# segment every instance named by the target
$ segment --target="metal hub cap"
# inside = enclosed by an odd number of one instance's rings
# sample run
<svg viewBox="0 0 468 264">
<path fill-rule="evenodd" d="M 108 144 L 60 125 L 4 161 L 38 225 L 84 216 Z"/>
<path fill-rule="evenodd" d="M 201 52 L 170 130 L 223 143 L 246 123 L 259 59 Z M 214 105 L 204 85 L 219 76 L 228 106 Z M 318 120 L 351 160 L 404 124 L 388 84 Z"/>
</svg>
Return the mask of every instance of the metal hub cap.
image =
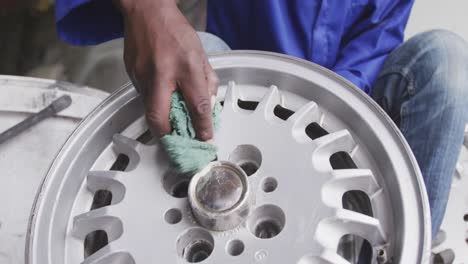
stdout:
<svg viewBox="0 0 468 264">
<path fill-rule="evenodd" d="M 28 238 L 27 261 L 32 264 L 113 263 L 265 263 L 273 264 L 356 263 L 359 254 L 367 252 L 369 263 L 424 263 L 429 260 L 430 232 L 428 203 L 419 169 L 404 139 L 392 122 L 372 100 L 348 82 L 328 70 L 305 61 L 270 53 L 241 51 L 212 56 L 210 62 L 221 80 L 217 99 L 223 103 L 220 129 L 216 132 L 215 141 L 218 146 L 218 160 L 196 175 L 189 184 L 190 175 L 178 175 L 171 170 L 167 157 L 147 130 L 142 102 L 133 87 L 127 86 L 112 95 L 81 124 L 60 152 L 43 183 L 33 210 Z"/>
<path fill-rule="evenodd" d="M 241 168 L 230 162 L 223 161 L 210 163 L 208 166 L 194 176 L 190 183 L 188 197 L 192 211 L 199 224 L 212 230 L 219 231 L 225 231 L 233 228 L 239 225 L 248 214 L 252 201 L 252 196 L 249 191 L 247 176 Z"/>
</svg>

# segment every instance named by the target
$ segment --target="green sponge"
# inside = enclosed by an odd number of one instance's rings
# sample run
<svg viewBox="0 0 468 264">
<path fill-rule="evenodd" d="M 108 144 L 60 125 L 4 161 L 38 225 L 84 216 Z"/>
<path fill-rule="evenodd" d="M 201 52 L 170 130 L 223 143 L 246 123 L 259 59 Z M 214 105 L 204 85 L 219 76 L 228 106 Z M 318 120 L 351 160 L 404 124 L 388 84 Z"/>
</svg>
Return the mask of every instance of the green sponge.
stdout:
<svg viewBox="0 0 468 264">
<path fill-rule="evenodd" d="M 193 127 L 187 106 L 183 99 L 182 95 L 178 92 L 172 93 L 170 115 L 169 117 L 172 129 L 172 133 L 161 138 L 161 143 L 169 157 L 172 165 L 179 173 L 194 173 L 201 169 L 216 158 L 217 150 L 215 145 L 205 142 L 200 141 L 196 139 L 196 133 Z M 215 131 L 218 127 L 220 122 L 219 118 L 219 114 L 221 111 L 221 105 L 217 101 L 213 109 L 213 123 Z"/>
</svg>

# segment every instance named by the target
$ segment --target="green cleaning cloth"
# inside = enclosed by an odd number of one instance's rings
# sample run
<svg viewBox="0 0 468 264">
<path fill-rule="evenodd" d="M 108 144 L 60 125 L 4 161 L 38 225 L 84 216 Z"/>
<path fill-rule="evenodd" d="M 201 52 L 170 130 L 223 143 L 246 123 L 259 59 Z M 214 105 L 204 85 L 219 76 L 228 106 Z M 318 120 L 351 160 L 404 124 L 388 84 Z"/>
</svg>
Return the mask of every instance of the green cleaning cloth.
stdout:
<svg viewBox="0 0 468 264">
<path fill-rule="evenodd" d="M 172 129 L 172 133 L 161 138 L 162 145 L 169 157 L 172 165 L 179 173 L 193 173 L 201 169 L 216 158 L 217 152 L 216 146 L 210 143 L 200 141 L 196 139 L 196 133 L 193 127 L 187 106 L 183 99 L 182 95 L 178 92 L 172 93 L 170 115 L 169 117 Z M 213 111 L 213 122 L 215 131 L 220 124 L 219 115 L 221 111 L 221 106 L 219 102 L 216 102 Z"/>
</svg>

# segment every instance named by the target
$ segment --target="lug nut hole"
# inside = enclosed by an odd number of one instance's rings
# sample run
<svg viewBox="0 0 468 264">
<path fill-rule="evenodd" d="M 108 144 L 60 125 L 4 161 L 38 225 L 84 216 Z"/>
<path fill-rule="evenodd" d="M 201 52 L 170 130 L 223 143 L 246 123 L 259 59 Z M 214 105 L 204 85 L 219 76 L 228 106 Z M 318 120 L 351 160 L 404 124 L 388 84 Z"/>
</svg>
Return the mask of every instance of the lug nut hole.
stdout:
<svg viewBox="0 0 468 264">
<path fill-rule="evenodd" d="M 243 242 L 240 240 L 230 240 L 227 246 L 227 253 L 232 256 L 238 256 L 242 254 L 244 250 L 245 247 Z"/>
<path fill-rule="evenodd" d="M 196 263 L 201 262 L 208 258 L 211 254 L 213 250 L 214 246 L 214 241 L 212 235 L 207 231 L 203 229 L 199 228 L 193 228 L 184 233 L 177 241 L 177 251 L 180 257 L 181 257 L 190 263 Z"/>
<path fill-rule="evenodd" d="M 171 195 L 177 198 L 182 198 L 187 197 L 188 192 L 189 180 L 185 180 L 180 182 L 179 182 L 174 186 L 173 187 L 171 191 Z"/>
<path fill-rule="evenodd" d="M 246 174 L 248 176 L 252 175 L 253 174 L 257 171 L 259 166 L 253 162 L 251 161 L 246 161 L 239 164 L 238 164 L 241 168 Z"/>
<path fill-rule="evenodd" d="M 261 152 L 258 149 L 258 148 L 252 145 L 240 145 L 236 147 L 229 157 L 229 161 L 230 161 L 238 165 L 246 174 L 248 176 L 254 175 L 261 166 L 262 158 Z"/>
<path fill-rule="evenodd" d="M 258 223 L 256 227 L 255 228 L 255 236 L 262 239 L 267 239 L 275 237 L 280 232 L 280 228 L 281 228 L 277 222 L 270 220 L 265 220 L 265 221 Z"/>
<path fill-rule="evenodd" d="M 175 171 L 170 170 L 164 175 L 163 180 L 163 186 L 167 193 L 172 196 L 176 198 L 183 198 L 187 197 L 188 193 L 188 188 L 190 180 L 190 176 L 176 173 Z"/>
<path fill-rule="evenodd" d="M 202 261 L 208 258 L 210 255 L 212 251 L 212 245 L 206 241 L 200 240 L 201 241 L 196 241 L 186 247 L 184 256 L 187 261 L 191 263 L 197 263 Z"/>
<path fill-rule="evenodd" d="M 285 216 L 282 210 L 278 206 L 272 205 L 263 205 L 255 210 L 248 220 L 247 223 L 248 228 L 252 234 L 261 239 L 270 239 L 276 236 L 283 230 L 285 223 Z"/>
</svg>

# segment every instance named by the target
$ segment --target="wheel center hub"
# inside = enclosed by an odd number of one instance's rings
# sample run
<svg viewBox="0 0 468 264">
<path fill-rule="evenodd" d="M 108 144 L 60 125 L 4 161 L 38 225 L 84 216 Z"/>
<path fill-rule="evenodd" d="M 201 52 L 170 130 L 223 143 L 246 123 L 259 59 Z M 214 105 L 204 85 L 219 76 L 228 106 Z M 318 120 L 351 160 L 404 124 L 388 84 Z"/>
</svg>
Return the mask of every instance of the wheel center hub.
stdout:
<svg viewBox="0 0 468 264">
<path fill-rule="evenodd" d="M 250 195 L 247 177 L 243 170 L 233 163 L 225 161 L 211 163 L 193 177 L 190 183 L 188 196 L 192 211 L 199 224 L 207 228 L 218 231 L 223 231 L 234 228 L 240 224 L 248 214 L 250 208 L 252 203 L 251 193 Z"/>
<path fill-rule="evenodd" d="M 201 177 L 196 186 L 196 197 L 205 209 L 215 212 L 220 212 L 231 209 L 234 205 L 238 203 L 244 191 L 244 187 L 241 178 L 231 168 L 217 166 L 212 168 L 205 177 Z"/>
</svg>

